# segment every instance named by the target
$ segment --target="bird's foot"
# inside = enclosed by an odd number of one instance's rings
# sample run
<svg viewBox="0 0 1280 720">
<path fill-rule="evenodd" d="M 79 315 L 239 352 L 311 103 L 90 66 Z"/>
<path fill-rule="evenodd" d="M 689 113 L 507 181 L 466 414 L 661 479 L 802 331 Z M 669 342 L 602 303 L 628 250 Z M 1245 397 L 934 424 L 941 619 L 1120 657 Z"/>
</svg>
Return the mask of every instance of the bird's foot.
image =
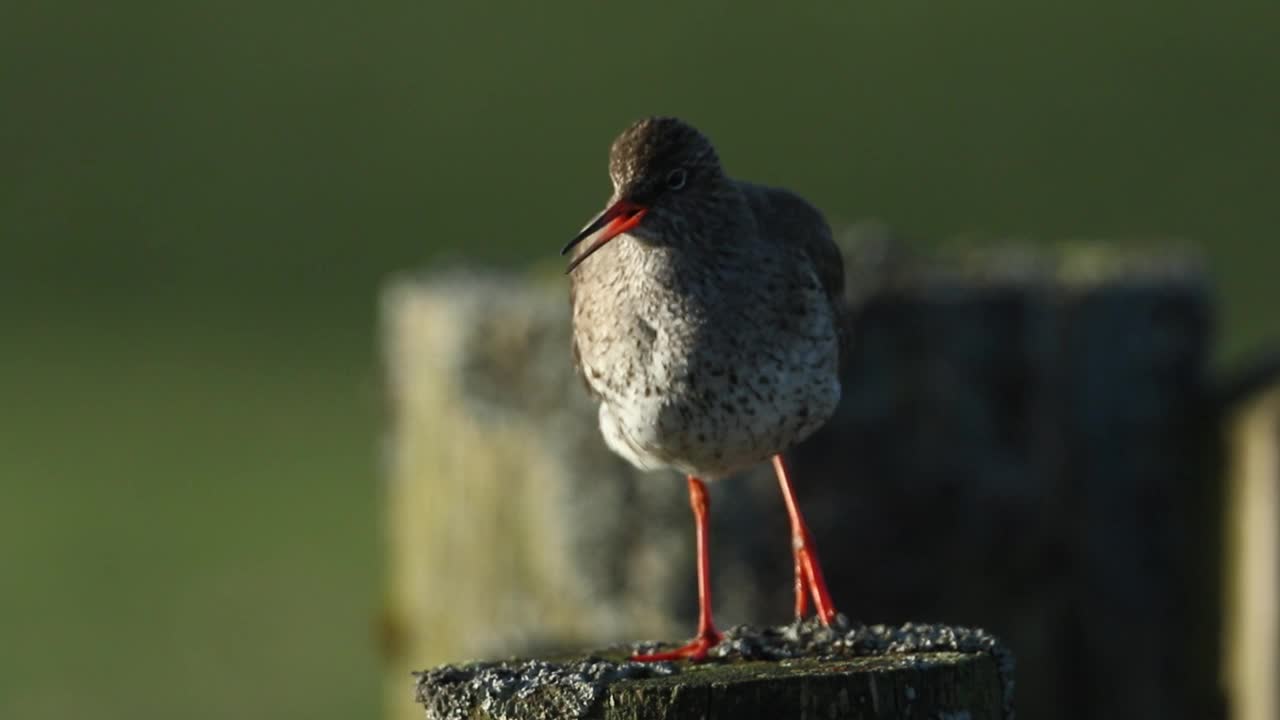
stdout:
<svg viewBox="0 0 1280 720">
<path fill-rule="evenodd" d="M 722 640 L 722 634 L 714 629 L 700 632 L 698 636 L 684 646 L 668 651 L 644 654 L 634 654 L 630 659 L 636 662 L 658 662 L 685 659 L 695 662 L 705 660 L 709 650 Z"/>
</svg>

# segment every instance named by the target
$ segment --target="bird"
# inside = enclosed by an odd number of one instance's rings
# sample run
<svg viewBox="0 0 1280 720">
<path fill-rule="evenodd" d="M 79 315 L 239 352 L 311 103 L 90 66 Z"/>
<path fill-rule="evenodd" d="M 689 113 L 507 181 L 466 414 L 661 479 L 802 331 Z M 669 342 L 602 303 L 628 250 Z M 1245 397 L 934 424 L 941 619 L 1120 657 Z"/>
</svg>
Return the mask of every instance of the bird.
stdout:
<svg viewBox="0 0 1280 720">
<path fill-rule="evenodd" d="M 821 212 L 794 192 L 730 178 L 710 140 L 692 125 L 676 117 L 652 116 L 631 123 L 611 143 L 608 167 L 613 190 L 605 208 L 560 250 L 568 260 L 573 365 L 598 406 L 598 421 L 605 443 L 614 452 L 642 470 L 671 469 L 685 475 L 695 524 L 699 620 L 695 638 L 675 650 L 632 655 L 632 661 L 703 660 L 723 638 L 712 618 L 709 545 L 709 500 L 706 484 L 767 460 L 773 465 L 790 522 L 797 622 L 806 615 L 811 596 L 818 621 L 829 626 L 838 619 L 810 533 L 800 510 L 784 453 L 823 425 L 834 412 L 841 395 L 839 371 L 843 342 L 844 272 L 840 251 Z"/>
</svg>

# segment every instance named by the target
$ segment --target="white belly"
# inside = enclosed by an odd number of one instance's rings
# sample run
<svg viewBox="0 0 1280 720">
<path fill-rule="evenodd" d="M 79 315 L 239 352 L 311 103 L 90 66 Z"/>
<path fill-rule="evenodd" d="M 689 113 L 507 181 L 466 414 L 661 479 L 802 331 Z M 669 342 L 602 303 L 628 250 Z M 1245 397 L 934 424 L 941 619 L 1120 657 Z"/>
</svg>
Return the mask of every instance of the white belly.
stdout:
<svg viewBox="0 0 1280 720">
<path fill-rule="evenodd" d="M 715 479 L 745 468 L 786 450 L 816 431 L 833 413 L 840 396 L 839 376 L 833 371 L 801 377 L 778 378 L 776 395 L 763 401 L 753 399 L 750 408 L 743 401 L 729 402 L 733 411 L 715 403 L 709 412 L 701 405 L 693 406 L 678 400 L 625 396 L 612 398 L 600 403 L 599 422 L 606 443 L 614 451 L 639 468 L 650 470 L 670 468 L 706 479 Z"/>
<path fill-rule="evenodd" d="M 642 284 L 625 282 L 625 273 L 636 271 L 637 263 L 653 262 L 658 253 L 625 257 L 626 239 L 614 257 L 591 258 L 602 263 L 583 282 L 594 301 L 574 303 L 575 340 L 583 376 L 600 399 L 599 422 L 608 447 L 642 469 L 668 468 L 705 478 L 721 477 L 786 450 L 818 429 L 833 413 L 840 396 L 836 323 L 828 300 L 812 274 L 795 279 L 784 308 L 761 294 L 754 284 L 708 292 L 671 289 L 658 280 Z M 650 277 L 665 277 L 658 269 Z M 597 255 L 614 250 L 612 244 Z"/>
</svg>

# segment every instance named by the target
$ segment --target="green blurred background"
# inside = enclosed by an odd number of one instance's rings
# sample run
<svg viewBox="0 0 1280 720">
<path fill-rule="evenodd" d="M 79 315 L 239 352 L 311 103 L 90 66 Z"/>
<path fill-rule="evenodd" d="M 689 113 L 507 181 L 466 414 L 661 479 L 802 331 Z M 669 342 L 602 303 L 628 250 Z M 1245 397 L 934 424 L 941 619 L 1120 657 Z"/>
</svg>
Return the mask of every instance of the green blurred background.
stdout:
<svg viewBox="0 0 1280 720">
<path fill-rule="evenodd" d="M 1274 335 L 1280 183 L 1280 2 L 943 2 L 604 4 L 248 2 L 4 2 L 0 8 L 0 701 L 0 718 L 344 718 L 377 716 L 381 701 L 374 627 L 380 595 L 377 507 L 382 404 L 376 334 L 376 289 L 390 271 L 448 259 L 559 266 L 554 252 L 606 198 L 606 144 L 630 119 L 656 112 L 684 115 L 715 139 L 732 173 L 799 189 L 841 223 L 876 216 L 912 238 L 1183 238 L 1203 247 L 1222 289 L 1222 363 Z"/>
</svg>

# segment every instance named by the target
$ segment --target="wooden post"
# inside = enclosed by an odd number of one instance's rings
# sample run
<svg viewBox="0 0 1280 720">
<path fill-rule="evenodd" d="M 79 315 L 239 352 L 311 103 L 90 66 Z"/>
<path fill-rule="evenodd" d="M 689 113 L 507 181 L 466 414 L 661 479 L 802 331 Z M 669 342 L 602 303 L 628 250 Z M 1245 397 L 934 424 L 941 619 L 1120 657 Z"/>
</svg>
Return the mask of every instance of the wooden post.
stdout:
<svg viewBox="0 0 1280 720">
<path fill-rule="evenodd" d="M 617 649 L 561 660 L 515 660 L 443 667 L 417 674 L 416 698 L 425 707 L 427 720 L 697 720 L 719 717 L 747 720 L 917 718 L 950 718 L 970 720 L 1012 720 L 1012 657 L 983 631 L 937 626 L 908 626 L 903 628 L 863 627 L 826 635 L 815 642 L 800 642 L 795 627 L 760 630 L 741 626 L 728 634 L 724 656 L 703 664 L 673 663 L 646 664 L 626 662 L 626 652 Z M 810 626 L 810 640 L 824 632 Z"/>
<path fill-rule="evenodd" d="M 989 628 L 1019 656 L 1019 709 L 1035 718 L 1212 718 L 1220 714 L 1217 577 L 1220 468 L 1213 464 L 1217 417 L 1206 401 L 1211 299 L 1197 264 L 1179 255 L 1076 248 L 1050 255 L 1013 248 L 970 252 L 947 258 L 912 258 L 878 236 L 859 236 L 846 245 L 855 299 L 851 356 L 842 378 L 844 398 L 832 422 L 792 454 L 798 489 L 839 609 L 855 620 L 894 623 L 935 618 Z M 388 604 L 389 692 L 402 718 L 405 673 L 422 666 L 486 657 L 535 656 L 643 637 L 682 638 L 694 625 L 692 522 L 676 475 L 640 473 L 609 453 L 600 439 L 594 409 L 571 370 L 567 303 L 562 276 L 538 280 L 491 274 L 441 273 L 392 283 L 383 301 L 392 413 L 387 500 L 391 587 Z M 724 624 L 778 622 L 792 613 L 787 518 L 767 467 L 712 485 L 712 549 L 717 618 Z"/>
<path fill-rule="evenodd" d="M 1280 716 L 1280 542 L 1280 384 L 1273 384 L 1269 390 L 1243 399 L 1229 426 L 1231 455 L 1228 509 L 1231 556 L 1228 577 L 1229 652 L 1226 658 L 1226 681 L 1230 689 L 1234 720 L 1274 720 Z"/>
</svg>

